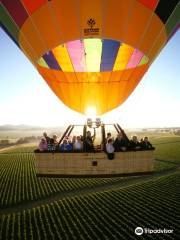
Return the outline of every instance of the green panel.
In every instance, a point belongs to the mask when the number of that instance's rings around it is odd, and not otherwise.
[[[147,63],[148,61],[148,57],[146,57],[145,54],[138,65],[139,66]]]
[[[166,25],[165,25],[168,36],[170,35],[173,30],[180,21],[180,3],[179,2],[177,6],[176,7],[176,8],[173,13],[170,17]]]
[[[38,60],[38,64],[43,67],[49,68],[49,67],[42,57]]]
[[[16,25],[11,18],[5,9],[4,9],[2,5],[0,5],[0,21],[3,26],[5,26],[5,27],[13,38],[14,38],[14,40],[18,43],[19,30]]]

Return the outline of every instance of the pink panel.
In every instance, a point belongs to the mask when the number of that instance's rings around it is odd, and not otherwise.
[[[136,67],[139,63],[141,59],[144,55],[143,53],[136,49],[135,49],[126,67],[127,68],[132,68]]]
[[[80,41],[80,40],[77,40],[69,42],[66,44],[68,52],[75,71],[80,72],[84,72],[86,71],[85,56],[84,46],[83,42]]]

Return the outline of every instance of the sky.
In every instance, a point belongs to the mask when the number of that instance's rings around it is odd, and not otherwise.
[[[0,125],[9,124],[17,125],[22,124],[47,127],[58,126],[64,126],[70,123],[83,123],[86,119],[86,117],[66,107],[55,95],[48,86],[28,59],[6,34],[0,28]],[[180,127],[180,31],[178,31],[165,47],[150,67],[150,68],[134,91],[126,101],[121,106],[110,112],[102,116],[102,121],[112,123],[117,122],[124,128],[164,127]]]

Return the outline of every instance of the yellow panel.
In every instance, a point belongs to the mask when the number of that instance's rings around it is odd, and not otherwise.
[[[65,45],[61,45],[57,47],[52,50],[54,55],[60,66],[62,70],[66,72],[67,71],[74,71],[69,55]]]
[[[122,44],[119,49],[115,62],[113,70],[115,71],[117,70],[121,70],[125,69],[126,66],[134,50],[134,48],[125,44]]]

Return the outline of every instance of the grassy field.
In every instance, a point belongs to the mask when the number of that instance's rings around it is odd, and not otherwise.
[[[180,135],[179,137],[171,134],[164,134],[160,135],[154,136],[151,137],[151,141],[155,147],[156,148],[155,153],[155,159],[158,161],[155,161],[155,169],[158,170],[164,170],[168,168],[171,168],[177,164],[180,164]]]
[[[162,138],[154,138],[152,142],[156,148],[155,157],[158,159],[166,160],[179,163],[180,161],[180,137],[175,137],[177,136],[171,137],[167,137],[169,136]]]
[[[180,138],[169,134],[159,134],[149,136],[156,149],[155,154],[155,170],[156,174],[151,176],[128,177],[81,179],[41,178],[36,178],[34,163],[34,156],[33,152],[34,146],[23,146],[8,150],[0,155],[0,239],[49,239],[103,239],[150,239],[177,239],[180,234],[179,229],[179,224],[176,216],[178,211],[180,211],[179,200],[180,176],[179,168],[180,164]],[[134,229],[138,226],[152,229],[159,228],[174,229],[174,234],[163,234],[135,236]]]

